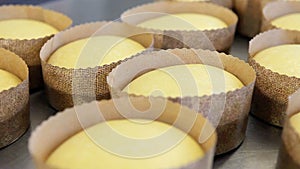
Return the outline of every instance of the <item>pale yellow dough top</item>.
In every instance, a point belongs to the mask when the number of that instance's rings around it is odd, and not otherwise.
[[[290,120],[291,126],[295,129],[298,134],[300,134],[300,112],[296,114],[291,117]]]
[[[34,39],[41,38],[43,37],[52,35],[57,33],[58,31],[57,29],[50,25],[46,23],[34,20],[28,19],[11,19],[7,20],[0,20],[0,38],[9,39],[17,39],[21,40],[28,39]]]
[[[180,13],[176,14],[172,14],[160,17],[159,17],[145,21],[137,25],[146,28],[164,30],[187,30],[185,31],[194,30],[206,30],[217,29],[226,28],[227,24],[218,18],[213,16],[203,14],[189,13]]]
[[[56,66],[68,68],[86,68],[91,67],[100,66],[125,59],[145,50],[143,46],[137,42],[128,38],[121,37],[115,36],[94,36],[96,37],[87,38],[75,41],[67,44],[63,46],[57,50],[52,54],[48,60],[48,63]]]
[[[132,81],[123,91],[127,91],[128,93],[133,94],[147,96],[153,96],[174,97],[172,98],[179,97],[200,96],[207,95],[218,94],[222,92],[232,91],[243,87],[243,83],[236,77],[232,74],[228,72],[218,68],[206,65],[198,64],[189,64],[185,65],[180,65],[163,68],[159,69],[146,73]]]
[[[21,79],[20,79],[16,76],[15,75],[4,70],[0,69],[0,92],[5,91],[3,90],[7,90],[13,87],[15,87],[21,83],[22,82]]]
[[[48,158],[47,163],[48,164],[57,168],[72,169],[94,169],[98,168],[113,169],[146,169],[169,168],[174,168],[186,165],[199,159],[204,156],[204,152],[200,145],[190,136],[185,134],[184,132],[168,124],[156,121],[151,122],[147,120],[126,120],[116,120],[100,123],[87,129],[85,132],[80,132],[70,138],[57,148]],[[127,152],[135,152],[142,155],[145,152],[154,152],[160,148],[164,149],[166,145],[169,149],[143,158],[136,157],[136,158],[125,157]],[[113,149],[117,149],[126,154],[116,155]],[[107,147],[101,147],[102,140],[109,144]],[[118,136],[129,138],[129,141],[123,141]],[[162,135],[168,133],[167,137],[161,137]],[[140,143],[136,144],[134,143],[137,139]],[[152,139],[158,139],[154,143]],[[109,149],[109,151],[105,151],[104,149]],[[110,145],[112,149],[109,148]]]
[[[271,23],[273,25],[279,28],[283,29],[292,30],[296,30],[300,31],[300,13],[293,13],[295,14],[290,14],[282,16],[273,20]]]
[[[256,54],[253,59],[258,63],[266,68],[271,70],[280,74],[283,74],[289,76],[294,76],[298,78],[300,78],[300,71],[299,67],[300,63],[300,54],[299,56],[300,50],[300,45],[298,44],[288,44],[286,45],[281,45],[269,48],[266,49]]]

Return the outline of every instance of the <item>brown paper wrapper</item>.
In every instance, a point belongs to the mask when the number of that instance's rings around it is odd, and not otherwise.
[[[151,34],[147,33],[142,29],[136,28],[123,23],[113,22],[96,22],[94,23],[84,24],[72,28],[56,35],[44,45],[41,51],[41,56],[43,75],[45,83],[46,91],[49,101],[49,102],[55,109],[60,110],[79,104],[96,100],[106,99],[110,98],[110,95],[106,80],[106,77],[112,69],[122,62],[122,60],[105,65],[92,68],[80,69],[69,69],[48,64],[47,61],[53,52],[64,45],[77,40],[100,35],[113,35],[130,38],[141,44],[146,48],[150,48],[153,42],[153,38]]]
[[[235,0],[234,5],[235,10],[239,16],[238,31],[241,34],[248,37],[253,37],[262,31],[265,31],[274,28],[270,23],[269,19],[273,17],[274,16],[278,16],[278,14],[283,13],[280,11],[286,11],[295,10],[294,6],[291,8],[287,7],[283,7],[287,3],[291,3],[289,2],[284,2],[287,1],[297,1],[295,0]],[[270,2],[278,3],[278,5],[272,6]],[[268,18],[267,20],[265,19]]]
[[[94,101],[90,103],[77,106],[74,108],[67,109],[63,112],[58,114],[44,122],[34,131],[29,141],[29,150],[35,162],[37,169],[50,169],[51,167],[46,165],[45,162],[51,153],[55,149],[66,140],[75,134],[89,127],[101,122],[106,121],[126,118],[133,119],[149,119],[163,122],[174,126],[184,131],[194,138],[201,146],[205,152],[204,158],[198,160],[186,166],[180,167],[180,169],[212,169],[213,157],[217,137],[213,127],[204,117],[185,107],[171,102],[164,99],[139,97],[132,97],[130,98],[120,98],[112,100],[103,100],[99,102]],[[68,124],[73,127],[65,127],[66,122]]]
[[[286,107],[287,109],[288,96],[295,92],[300,86],[300,79],[295,77],[291,77],[274,72],[262,66],[252,58],[259,52],[265,49],[275,46],[286,44],[300,44],[300,32],[295,31],[277,30],[271,30],[258,35],[252,40],[250,41],[249,52],[249,64],[253,67],[257,74],[257,80],[255,86],[254,97],[252,107],[252,111],[254,115],[263,120],[273,125],[282,126],[284,121]]]
[[[28,70],[27,66],[23,60],[18,56],[13,53],[2,48],[0,48],[0,68],[14,74],[19,77],[23,81],[17,86],[0,92],[0,134],[0,148],[1,148],[10,144],[19,138],[26,131],[29,126],[30,122],[29,115],[29,89]]]
[[[168,99],[182,104],[201,113],[211,121],[217,129],[218,139],[216,154],[221,154],[237,148],[242,142],[244,140],[248,117],[255,80],[255,72],[248,64],[236,58],[223,53],[213,52],[208,50],[180,49],[176,49],[172,50],[166,50],[144,54],[129,60],[116,67],[108,76],[108,82],[111,91],[112,97],[118,97],[126,94],[127,93],[121,92],[134,78],[142,74],[150,71],[154,69],[176,65],[204,63],[205,64],[221,68],[233,74],[241,80],[245,86],[243,88],[225,93],[215,94],[207,96],[198,97],[168,98]]]
[[[233,7],[233,3],[232,0],[194,0],[194,2],[209,2],[217,4],[231,9]],[[180,1],[178,0],[155,0],[158,1]],[[180,0],[182,1],[184,0]],[[188,0],[187,2],[189,2]]]
[[[154,43],[155,48],[163,49],[182,48],[199,48],[204,49],[215,50],[225,52],[229,52],[234,38],[235,30],[238,18],[231,10],[211,3],[189,2],[190,3],[182,2],[169,2],[166,1],[162,2],[158,2],[147,4],[130,9],[124,12],[121,16],[122,21],[131,25],[137,25],[142,22],[150,19],[168,14],[181,13],[196,13],[209,15],[214,16],[224,21],[228,26],[228,27],[222,29],[218,29],[199,31],[186,31],[160,30],[154,30],[150,29],[148,30],[154,34],[155,45]]]
[[[300,90],[299,90],[289,97],[288,107],[286,111],[287,119],[285,122],[282,134],[282,145],[279,154],[277,164],[277,169],[299,169],[300,167],[300,137],[298,133],[296,131],[291,124],[289,119],[294,115],[300,112]]]
[[[270,2],[277,1],[287,1],[285,0],[235,0],[234,3],[234,7],[239,17],[238,30],[239,33],[245,36],[249,37],[253,37],[256,35],[261,32],[262,23],[264,22],[263,11],[264,7]],[[273,14],[277,13],[280,8],[274,9],[276,8],[269,8],[271,9]]]
[[[13,52],[20,56],[26,63],[29,68],[29,73],[30,89],[35,89],[39,88],[43,86],[43,81],[40,61],[39,54],[41,48],[47,40],[49,40],[51,36],[47,36],[42,38],[36,39],[28,39],[24,40],[14,39],[4,39],[0,37],[0,47],[4,48]],[[60,31],[64,30],[72,24],[72,20],[68,17],[60,13],[53,11],[44,9],[40,7],[36,6],[15,5],[15,6],[12,5],[8,6],[0,6],[0,20],[13,19],[30,19],[39,21],[44,22],[51,25]]]
[[[266,5],[263,9],[263,18],[264,16],[262,27],[262,31],[264,31],[277,28],[279,28],[274,25],[273,26],[271,22],[275,19],[282,16],[293,13],[299,13],[300,11],[300,1],[276,1],[278,2],[273,2]]]

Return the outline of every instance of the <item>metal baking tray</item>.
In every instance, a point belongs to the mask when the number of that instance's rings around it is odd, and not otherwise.
[[[214,165],[214,169],[271,169],[275,168],[279,148],[281,141],[281,129],[266,124],[254,117],[250,116],[248,126],[246,139],[239,148],[224,155],[215,157]],[[72,18],[74,22],[74,25],[93,21],[108,20],[117,20],[122,12],[127,9],[141,4],[150,2],[153,0],[70,0],[59,0],[55,1],[49,1],[40,5],[46,8],[53,9],[64,13]],[[34,169],[33,163],[28,151],[27,144],[32,130],[44,120],[55,113],[55,110],[48,105],[44,91],[38,91],[30,95],[31,127],[19,140],[7,147],[0,149],[0,169]],[[248,55],[248,43],[250,39],[237,35],[233,46],[231,50],[231,54],[244,60],[246,60]]]

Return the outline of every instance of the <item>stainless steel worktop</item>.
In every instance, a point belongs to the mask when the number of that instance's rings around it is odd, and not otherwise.
[[[281,129],[265,124],[259,120],[251,116],[250,115],[246,139],[242,145],[236,150],[221,156],[215,157],[214,169],[271,169],[275,168],[280,140]],[[148,2],[152,0],[59,0],[57,1],[51,1],[47,3],[41,4],[41,6],[65,13],[74,20],[74,24],[78,24],[87,22],[103,20],[116,20],[123,11],[131,7]],[[43,90],[35,93],[31,94],[31,108],[31,127],[18,141],[7,147],[0,150],[0,169],[33,169],[34,167],[27,148],[28,139],[32,130],[44,120],[55,113],[55,112],[48,104]],[[231,54],[245,60],[247,57],[248,39],[243,37],[237,36],[234,43]]]

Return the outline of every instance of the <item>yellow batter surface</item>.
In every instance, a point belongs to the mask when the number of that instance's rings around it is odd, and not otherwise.
[[[13,19],[9,20],[0,20],[0,38],[11,39],[18,39],[22,40],[27,39],[34,39],[41,38],[43,37],[52,35],[57,33],[58,31],[57,29],[50,25],[46,23],[34,20],[28,19]]]
[[[95,37],[78,40],[65,45],[60,48],[53,53],[48,60],[48,63],[56,66],[68,68],[86,68],[91,67],[100,66],[125,59],[145,50],[143,46],[137,42],[128,38],[126,38],[115,36],[95,36]]]
[[[300,63],[300,45],[296,44],[289,44],[285,45],[282,45],[269,48],[262,51],[258,53],[254,56],[254,60],[264,67],[280,74],[283,74],[289,76],[294,76],[300,78],[300,71],[299,67]]]
[[[175,168],[186,165],[199,159],[204,156],[204,152],[201,147],[193,138],[176,128],[164,123],[155,121],[151,122],[147,120],[127,120],[123,119],[104,122],[88,128],[86,132],[81,131],[66,141],[55,150],[48,158],[47,163],[48,164],[57,168],[72,169],[96,169],[100,168],[107,169],[147,169],[170,168]],[[165,145],[172,146],[171,149],[165,151],[146,158],[127,158],[121,155],[117,155],[113,152],[106,151],[96,144],[101,140],[105,140],[113,148],[110,150],[117,149],[125,153],[132,152],[137,152],[137,154],[143,154],[143,152],[154,151]],[[116,137],[114,134],[128,138],[130,141],[126,142],[122,142],[120,138]],[[161,134],[169,133],[168,137],[162,138]],[[142,144],[135,144],[133,140],[138,140],[142,142]],[[159,139],[154,142],[148,141],[152,138]],[[174,144],[174,140],[179,140],[175,146]]]
[[[218,68],[206,65],[198,64],[189,64],[187,65],[180,65],[163,68],[152,71],[142,75],[131,82],[123,91],[126,91],[131,94],[150,96],[178,97],[195,96],[201,96],[206,95],[217,94],[223,92],[231,91],[244,87],[243,83],[236,77],[232,74],[228,72]]]
[[[290,122],[292,126],[296,131],[296,132],[300,134],[300,112],[294,115],[290,118]]]
[[[279,28],[284,29],[292,30],[296,30],[300,31],[300,13],[293,13],[295,14],[291,14],[285,15],[281,17],[275,19],[271,22],[272,24],[273,25]]]
[[[218,18],[216,17],[203,14],[189,13],[179,13],[177,14],[173,14],[155,18],[153,19],[148,20],[137,25],[146,28],[164,30],[206,30],[217,29],[226,28],[227,24]]]
[[[21,79],[20,79],[16,76],[15,75],[4,70],[0,69],[0,92],[4,91],[2,90],[7,90],[13,87],[15,87],[21,83],[22,82]]]

